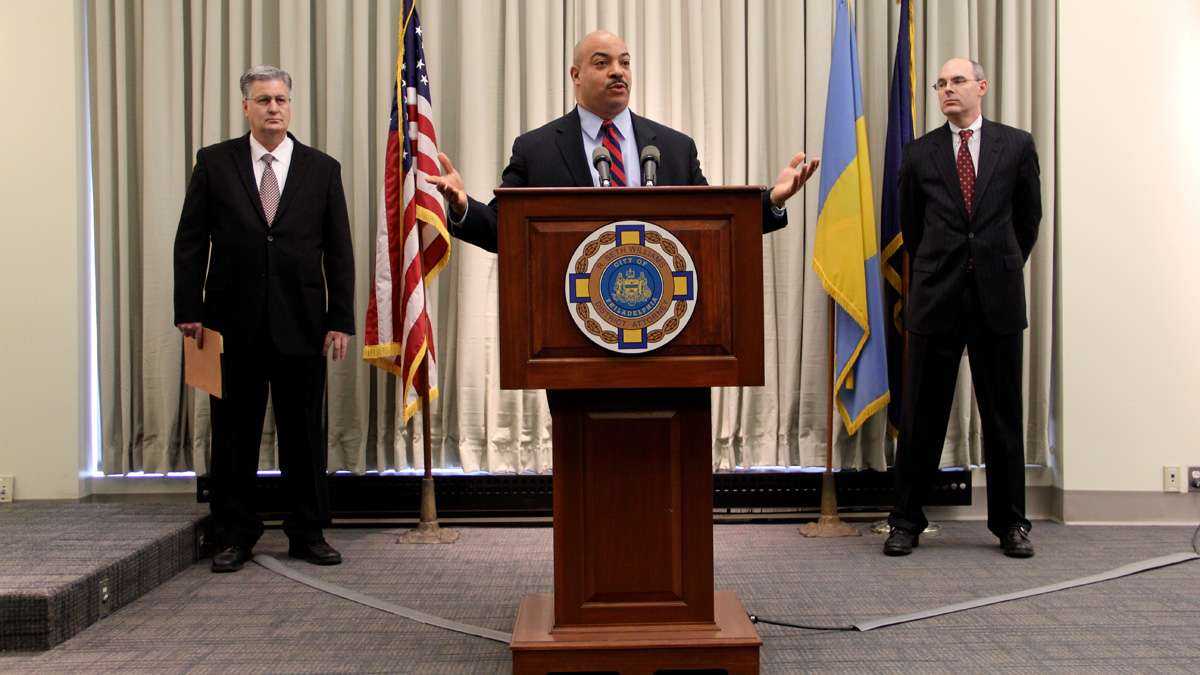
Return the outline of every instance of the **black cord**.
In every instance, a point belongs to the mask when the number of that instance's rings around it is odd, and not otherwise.
[[[1192,539],[1192,544],[1194,552],[1200,555],[1200,526],[1199,524],[1194,532]]]
[[[753,614],[748,614],[749,620],[754,624],[762,623],[765,624],[809,630],[840,631],[853,632],[859,630],[853,626],[848,625],[840,626],[819,626],[789,623],[769,620],[761,618]]]

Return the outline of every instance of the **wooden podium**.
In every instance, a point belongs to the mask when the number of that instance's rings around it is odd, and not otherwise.
[[[660,669],[713,669],[736,673],[758,673],[760,639],[734,592],[713,592],[711,387],[763,384],[763,331],[761,190],[753,187],[658,187],[610,189],[586,188],[496,189],[499,206],[501,388],[547,389],[553,423],[554,593],[530,595],[521,603],[511,644],[514,673],[593,671],[652,673]],[[577,247],[600,226],[629,219],[664,227],[691,254],[697,295],[689,322],[669,343],[645,354],[618,354],[595,345],[573,320],[565,293],[568,265]]]

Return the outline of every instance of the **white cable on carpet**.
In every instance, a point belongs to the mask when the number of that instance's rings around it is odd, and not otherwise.
[[[772,621],[750,614],[751,622],[820,630],[855,630],[864,632],[880,628],[934,617],[1107,581],[1200,558],[1200,554],[1194,551],[1173,554],[1141,561],[1096,574],[1075,579],[1016,592],[986,597],[922,611],[854,623],[848,626],[808,626]],[[507,644],[511,644],[511,634],[453,621],[375,598],[298,572],[273,557],[259,554],[252,559],[260,566],[311,587],[370,607],[426,624]],[[1200,541],[1200,527],[1193,543]]]
[[[260,554],[254,556],[253,561],[266,569],[318,590],[344,598],[363,605],[422,623],[499,642],[508,645],[512,640],[511,634],[449,620],[417,610],[374,598],[364,594],[298,572],[274,557]]]
[[[854,623],[853,627],[863,632],[883,627],[920,620],[975,608],[1101,582],[1127,576],[1149,570],[1168,566],[1200,558],[1196,552],[1183,552],[1150,559],[1127,565],[1104,572],[1072,580],[1011,593],[992,596],[908,614]]]

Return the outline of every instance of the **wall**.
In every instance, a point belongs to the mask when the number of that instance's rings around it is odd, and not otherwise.
[[[1200,285],[1200,201],[1200,128],[1192,121],[1200,110],[1200,94],[1189,81],[1200,62],[1200,6],[1193,2],[1104,3],[1104,12],[1085,0],[1065,0],[1061,3],[1060,66],[1062,286],[1063,451],[1066,489],[1159,490],[1162,464],[1200,464],[1200,426],[1196,419],[1200,397],[1200,321],[1193,305]]]
[[[0,2],[0,87],[6,94],[0,110],[0,146],[4,151],[0,169],[0,195],[6,239],[0,250],[0,315],[3,319],[3,347],[0,351],[0,474],[16,475],[15,496],[19,499],[77,498],[85,489],[79,474],[86,461],[86,430],[84,426],[85,327],[83,321],[83,227],[87,204],[84,187],[81,6],[71,0],[47,2]]]
[[[1140,3],[1061,0],[1059,27],[1059,184],[1061,192],[1061,436],[1063,484],[1067,494],[1092,491],[1151,492],[1197,507],[1196,495],[1162,495],[1162,466],[1200,464],[1200,345],[1200,324],[1194,300],[1200,296],[1200,128],[1194,121],[1200,110],[1200,92],[1192,81],[1200,61],[1200,4],[1187,0]]]

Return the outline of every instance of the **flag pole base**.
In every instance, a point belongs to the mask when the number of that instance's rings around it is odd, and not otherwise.
[[[427,474],[422,483],[422,494],[421,515],[417,528],[407,531],[399,536],[397,543],[402,544],[448,544],[455,543],[459,538],[459,531],[440,528],[437,517],[434,479],[427,469]]]
[[[860,530],[842,521],[838,515],[838,511],[834,473],[831,467],[832,459],[832,441],[829,448],[826,470],[822,477],[821,500],[821,515],[815,523],[807,523],[799,528],[800,534],[806,537],[823,538],[861,536]]]
[[[437,522],[420,522],[416,528],[403,533],[397,538],[397,543],[402,544],[449,544],[457,542],[461,534],[457,530],[440,528]]]
[[[856,528],[844,522],[837,515],[829,516],[823,515],[816,522],[803,525],[799,529],[800,534],[806,537],[822,538],[861,536],[861,532]]]

